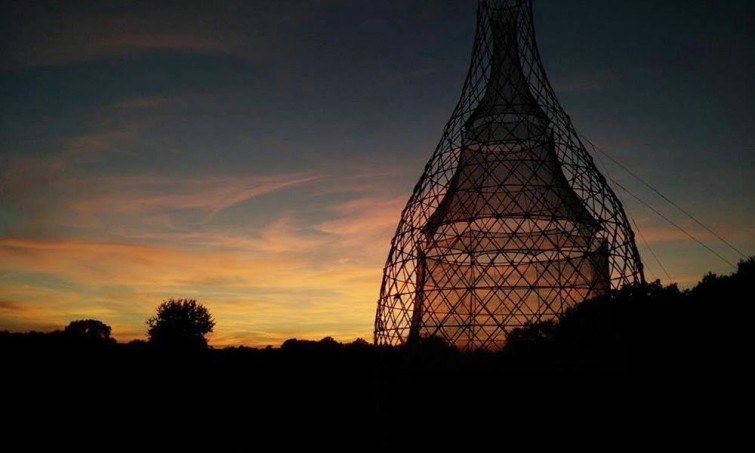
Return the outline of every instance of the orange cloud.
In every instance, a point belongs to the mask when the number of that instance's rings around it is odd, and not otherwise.
[[[643,218],[641,219],[636,219],[637,228],[646,241],[652,244],[659,243],[679,241],[692,241],[692,239],[684,232],[659,218]],[[719,239],[709,231],[703,228],[690,219],[684,218],[679,219],[677,214],[675,222],[679,225],[686,231],[696,238],[708,244],[718,246]],[[725,237],[730,240],[745,239],[750,237],[755,228],[746,227],[737,227],[729,225],[718,225],[713,228],[719,236]]]
[[[0,311],[25,311],[25,306],[21,303],[16,301],[10,300],[6,300],[0,299]]]
[[[61,215],[47,222],[67,230],[44,236],[28,235],[0,238],[0,294],[13,304],[0,305],[0,328],[19,329],[61,327],[74,318],[95,317],[113,326],[117,339],[145,338],[144,322],[160,301],[170,297],[192,297],[207,305],[218,321],[217,330],[211,337],[212,344],[274,345],[292,337],[317,339],[327,335],[346,341],[359,337],[370,338],[382,270],[397,220],[408,196],[408,189],[392,183],[397,172],[373,168],[369,174],[349,170],[332,177],[313,172],[251,177],[218,174],[184,179],[155,175],[112,175],[100,177],[73,177],[59,182]],[[236,223],[225,223],[219,214],[262,195],[295,188],[299,204],[266,205],[262,211],[250,203],[249,216],[263,219],[241,227]],[[665,263],[674,277],[685,286],[695,282],[691,269],[700,268],[723,272],[710,264],[704,253],[680,255],[678,261]],[[681,247],[689,240],[670,228],[660,227],[648,219],[637,220],[654,249]],[[176,210],[193,210],[208,221],[181,225],[171,213]]]
[[[687,241],[691,239],[682,231],[671,226],[644,226],[640,225],[639,230],[646,241],[652,244],[659,243],[677,241]],[[713,237],[708,232],[690,228],[687,231],[702,240],[709,240]]]
[[[0,284],[0,290],[30,309],[24,313],[0,317],[0,328],[12,326],[63,325],[75,317],[99,317],[113,326],[115,335],[122,340],[144,336],[143,322],[160,300],[169,297],[196,297],[209,306],[218,320],[218,331],[212,338],[213,344],[277,344],[289,337],[318,338],[329,334],[343,340],[370,336],[381,269],[393,225],[386,218],[393,215],[378,209],[371,218],[369,206],[393,206],[394,200],[377,200],[361,203],[346,203],[332,208],[334,215],[343,219],[322,222],[322,232],[300,225],[285,215],[247,236],[218,231],[194,232],[179,240],[184,246],[161,246],[81,239],[47,240],[10,238],[0,239],[0,265],[0,271],[27,272],[22,284]],[[37,281],[41,276],[54,276],[63,283],[54,288],[44,287]]]

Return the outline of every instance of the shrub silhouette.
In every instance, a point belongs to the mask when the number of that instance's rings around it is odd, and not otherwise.
[[[111,341],[111,327],[98,320],[90,319],[78,320],[72,321],[65,327],[64,332],[65,335],[72,338],[79,339],[105,341]]]
[[[192,299],[169,299],[158,306],[154,317],[147,319],[149,342],[154,345],[174,349],[199,349],[207,347],[206,335],[214,330],[215,322],[206,307]]]

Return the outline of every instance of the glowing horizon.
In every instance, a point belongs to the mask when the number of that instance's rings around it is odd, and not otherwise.
[[[359,337],[370,340],[382,268],[399,213],[406,201],[411,171],[374,170],[370,172],[344,171],[345,176],[286,174],[261,178],[216,178],[208,181],[223,181],[224,196],[217,195],[210,182],[184,183],[152,177],[119,178],[94,181],[56,181],[55,190],[65,194],[69,185],[99,189],[55,201],[62,213],[56,217],[55,226],[88,232],[85,236],[50,234],[35,238],[7,235],[0,239],[0,288],[2,292],[0,328],[17,331],[62,329],[72,319],[97,318],[113,327],[113,336],[121,341],[146,338],[145,322],[159,303],[168,298],[194,298],[209,308],[218,324],[210,339],[214,346],[239,345],[255,346],[278,345],[288,338],[319,339],[329,335],[340,341],[351,341]],[[320,221],[311,224],[300,210],[285,210],[247,232],[220,224],[225,210],[276,194],[318,199],[340,193],[342,200],[324,202]],[[690,246],[688,238],[665,226],[655,227],[642,217],[639,221],[644,236],[654,247]],[[189,231],[177,231],[169,213],[176,206],[196,213],[200,226]],[[691,286],[703,273],[676,278],[683,287]],[[119,218],[118,228],[114,228],[107,219]]]

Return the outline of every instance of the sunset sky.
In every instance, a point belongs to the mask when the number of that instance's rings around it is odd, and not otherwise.
[[[213,345],[276,345],[291,337],[318,339],[328,335],[344,341],[360,337],[370,339],[382,269],[401,210],[429,158],[459,96],[470,58],[475,26],[475,2],[467,0],[171,1],[0,1],[0,330],[52,330],[80,318],[97,318],[110,325],[118,341],[145,338],[145,320],[166,297],[197,298],[218,320]],[[535,22],[541,55],[556,93],[579,131],[748,254],[755,254],[755,2],[748,0],[633,1],[629,2],[535,0]],[[707,272],[730,273],[732,269],[617,188],[629,212],[675,282],[686,288]],[[740,257],[605,159],[609,175],[684,226],[733,263]],[[642,242],[637,241],[650,279],[667,279]]]

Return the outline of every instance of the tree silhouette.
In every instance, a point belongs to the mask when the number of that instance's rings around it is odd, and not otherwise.
[[[71,322],[65,327],[64,332],[67,336],[74,338],[91,340],[110,341],[111,327],[98,320],[90,319],[85,320],[76,320]]]
[[[184,349],[203,348],[207,347],[206,335],[214,330],[215,322],[206,307],[192,299],[169,299],[158,306],[154,317],[147,319],[149,340],[151,344],[163,347]]]

